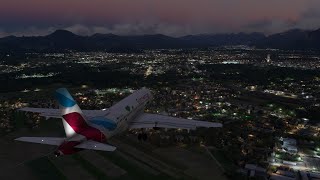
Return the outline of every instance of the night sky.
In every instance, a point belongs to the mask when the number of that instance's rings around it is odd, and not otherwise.
[[[320,0],[0,0],[0,36],[15,35],[44,35],[52,32],[57,29],[66,29],[78,34],[85,35],[89,35],[95,33],[111,33],[123,35],[150,34],[160,33],[175,36],[180,36],[188,34],[210,33],[251,32],[262,32],[267,34],[279,32],[294,28],[311,29],[315,29],[320,28]]]

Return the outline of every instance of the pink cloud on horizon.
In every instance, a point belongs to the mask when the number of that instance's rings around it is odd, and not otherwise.
[[[202,33],[226,31],[228,32],[251,31],[266,31],[275,32],[286,29],[291,24],[295,24],[295,26],[305,28],[315,28],[316,23],[311,23],[317,20],[317,16],[311,21],[305,20],[304,13],[308,12],[312,8],[320,11],[320,2],[316,0],[214,0],[134,0],[64,0],[2,0],[0,8],[0,24],[6,24],[0,27],[6,29],[13,29],[9,26],[19,27],[20,24],[30,27],[54,27],[58,25],[61,27],[67,27],[79,24],[86,26],[108,27],[125,24],[147,24],[151,26],[158,23],[160,26],[167,25],[170,29],[177,27],[188,29],[186,31]],[[248,25],[262,22],[270,22],[270,25],[266,24],[267,27],[246,27]]]

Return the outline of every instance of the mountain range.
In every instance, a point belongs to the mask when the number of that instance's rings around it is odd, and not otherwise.
[[[172,37],[161,34],[128,36],[121,36],[113,34],[95,34],[91,36],[81,36],[65,30],[58,30],[46,36],[38,36],[24,37],[8,36],[0,39],[0,52],[59,52],[68,50],[81,51],[107,51],[116,52],[129,51],[134,52],[143,49],[155,49],[178,48],[203,48],[230,45],[245,45],[254,46],[260,48],[296,49],[320,49],[320,29],[311,31],[312,30],[304,30],[294,29],[288,31],[267,36],[261,33],[248,33],[226,34],[209,34],[191,35],[180,37]]]

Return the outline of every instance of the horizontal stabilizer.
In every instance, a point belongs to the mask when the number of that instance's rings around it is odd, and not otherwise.
[[[44,144],[53,145],[57,145],[57,146],[61,144],[65,139],[65,138],[49,137],[22,137],[15,139],[15,140],[19,141],[35,143]]]
[[[112,151],[116,150],[116,147],[106,144],[97,142],[96,141],[88,140],[90,141],[86,141],[74,147],[77,147],[75,148],[89,149],[93,150],[108,151]]]

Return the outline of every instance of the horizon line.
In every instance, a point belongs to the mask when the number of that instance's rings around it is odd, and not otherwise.
[[[149,33],[143,34],[125,34],[105,33],[94,33],[90,35],[84,35],[77,33],[71,31],[66,29],[60,28],[62,29],[57,29],[52,32],[47,33],[49,34],[43,35],[13,35],[15,34],[0,37],[0,38],[13,37],[44,37],[49,36],[59,31],[63,31],[71,33],[78,36],[85,37],[91,37],[98,34],[103,35],[112,35],[125,37],[126,36],[144,36],[161,35],[168,36],[166,37],[179,38],[189,36],[209,35],[229,35],[236,34],[234,35],[241,34],[248,34],[246,35],[253,34],[261,34],[267,37],[275,34],[279,34],[287,32],[296,30],[303,31],[315,31],[320,30],[320,28],[310,29],[306,29],[296,28],[290,29],[283,31],[267,35],[266,33],[256,31],[254,32],[239,32],[213,33],[207,33],[189,34],[178,36],[166,35],[165,33],[161,33],[147,34]]]

